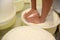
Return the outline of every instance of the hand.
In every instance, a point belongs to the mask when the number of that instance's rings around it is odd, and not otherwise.
[[[37,23],[35,24],[40,23],[40,18],[39,14],[37,10],[31,9],[29,12],[24,14],[24,16],[25,20],[31,23]]]

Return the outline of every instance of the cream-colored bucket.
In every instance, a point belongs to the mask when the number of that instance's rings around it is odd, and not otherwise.
[[[51,33],[52,34],[54,34],[56,30],[57,26],[59,23],[59,18],[57,14],[53,11],[51,9],[51,11],[46,19],[46,22],[44,23],[36,24],[27,22],[24,18],[24,14],[30,10],[31,9],[28,9],[24,11],[23,12],[21,16],[22,22],[24,27],[24,25],[28,26],[26,25],[31,26],[36,26],[36,27],[45,29]],[[40,12],[39,8],[38,11]]]
[[[15,8],[11,14],[10,12],[10,16],[8,13],[9,16],[5,18],[0,20],[0,30],[2,30],[10,27],[15,23],[16,19],[16,12]],[[4,15],[4,14],[3,13],[3,15]]]
[[[51,35],[52,34],[48,32],[48,31],[38,28],[30,26],[19,26],[21,27],[17,27],[11,30],[7,33],[5,34],[1,40],[57,40]]]
[[[13,4],[16,8],[16,10],[17,12],[23,10],[24,6],[24,1],[22,0],[13,0]]]
[[[1,0],[0,5],[0,30],[2,30],[12,26],[15,22],[16,16],[16,12],[15,8],[12,3],[12,0]]]

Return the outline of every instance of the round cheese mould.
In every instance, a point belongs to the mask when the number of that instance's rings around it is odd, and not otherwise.
[[[0,18],[0,30],[3,30],[10,27],[15,23],[16,19],[16,12],[15,7],[13,11],[14,12],[8,13],[6,13],[0,14],[1,15]]]
[[[22,0],[13,0],[13,4],[16,8],[16,12],[18,12],[22,10],[23,10],[24,6],[24,1]]]
[[[56,30],[57,26],[59,23],[59,17],[55,12],[51,10],[48,15],[45,22],[43,23],[38,24],[32,23],[27,22],[24,17],[24,14],[28,12],[30,9],[26,9],[28,10],[23,11],[21,17],[21,18],[23,25],[24,27],[24,25],[29,26],[37,26],[38,28],[42,28],[48,31],[52,34],[54,34]],[[38,11],[39,13],[41,9],[38,9]]]
[[[18,27],[17,27],[11,30],[3,36],[1,40],[56,40],[52,34],[45,30],[31,26],[20,26]]]

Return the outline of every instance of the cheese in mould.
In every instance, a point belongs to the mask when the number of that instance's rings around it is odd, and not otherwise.
[[[29,26],[31,27],[27,26],[22,26],[24,27],[17,27],[8,32],[2,39],[3,40],[55,40],[55,38],[48,32],[42,29],[40,29],[35,27]]]

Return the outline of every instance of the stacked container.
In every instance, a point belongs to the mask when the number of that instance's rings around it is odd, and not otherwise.
[[[12,0],[0,0],[0,30],[5,29],[12,26],[15,22],[16,16],[16,12],[15,8],[12,3]]]

